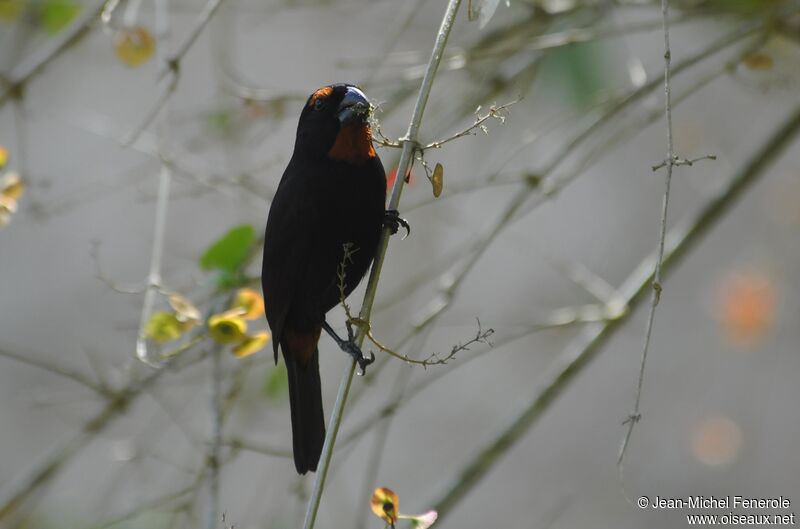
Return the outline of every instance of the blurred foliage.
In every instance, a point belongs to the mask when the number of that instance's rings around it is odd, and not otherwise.
[[[288,395],[288,377],[286,368],[283,363],[280,363],[268,369],[266,377],[263,386],[263,391],[266,396],[272,400],[284,400]]]

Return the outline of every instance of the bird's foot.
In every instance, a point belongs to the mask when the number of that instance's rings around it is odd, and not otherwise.
[[[361,371],[359,374],[363,376],[366,372],[366,368],[376,360],[374,354],[370,352],[370,356],[368,359],[355,342],[352,326],[348,324],[348,340],[342,339],[330,326],[327,322],[323,322],[323,327],[325,330],[343,351],[352,356],[357,363]]]
[[[361,376],[365,375],[367,366],[371,365],[376,360],[374,355],[371,351],[369,358],[366,357],[358,346],[354,341],[346,340],[341,344],[341,348],[347,353],[352,356],[357,363],[360,369],[360,374]]]
[[[410,234],[410,226],[407,220],[401,217],[397,209],[392,209],[390,210],[386,210],[383,223],[384,227],[388,227],[392,235],[396,234],[401,226],[406,230],[406,234],[401,238],[404,239]]]

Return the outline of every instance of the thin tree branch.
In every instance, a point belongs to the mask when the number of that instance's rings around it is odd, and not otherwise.
[[[548,371],[529,404],[519,411],[512,421],[488,443],[462,468],[446,491],[432,504],[442,517],[456,506],[501,458],[535,423],[597,353],[609,337],[625,323],[633,312],[629,311],[619,318],[587,326],[584,331],[563,353]],[[717,195],[708,200],[697,213],[689,216],[666,235],[661,271],[667,271],[681,260],[693,246],[726,215],[752,184],[761,178],[782,153],[800,134],[800,107],[796,107],[786,121],[770,135],[763,145]],[[631,308],[637,306],[652,288],[654,268],[658,253],[654,252],[636,268],[618,290]]]
[[[121,141],[124,146],[128,146],[134,143],[141,134],[160,113],[176,89],[180,78],[180,69],[182,60],[218,10],[224,0],[208,0],[203,9],[195,21],[192,29],[174,54],[164,59],[163,66],[156,78],[160,81],[166,76],[170,76],[162,93],[140,123]]]
[[[74,381],[93,391],[99,395],[108,397],[110,394],[110,390],[101,383],[97,383],[82,373],[58,366],[48,362],[31,357],[33,356],[13,352],[5,350],[0,350],[0,357],[4,357],[22,363],[42,369],[46,371]]]
[[[438,32],[433,50],[418,95],[406,135],[402,138],[403,148],[397,171],[398,176],[393,186],[388,208],[397,209],[405,179],[404,176],[409,170],[418,146],[417,138],[426,104],[461,0],[450,0]],[[326,479],[334,446],[356,365],[354,358],[346,368],[340,384],[322,451],[320,463],[303,525],[304,529],[312,529],[314,526]],[[376,293],[390,234],[389,228],[384,228],[373,264],[359,316],[363,321],[369,321]],[[365,334],[359,330],[356,340],[360,347],[363,343]]]
[[[661,0],[664,44],[664,72],[665,114],[667,149],[667,156],[664,162],[666,168],[665,187],[662,204],[658,247],[653,275],[652,290],[645,332],[633,410],[623,424],[627,424],[628,428],[620,448],[617,463],[621,478],[623,460],[635,425],[641,419],[640,404],[646,363],[653,330],[656,309],[662,292],[661,273],[667,225],[667,219],[672,177],[676,159],[674,152],[671,97],[671,51],[669,37],[669,0]]]
[[[14,67],[6,78],[0,82],[0,86],[5,85],[0,93],[0,108],[10,98],[14,98],[21,94],[26,83],[53,60],[81,38],[88,30],[90,26],[100,15],[107,0],[101,0],[94,3],[77,17],[72,24],[50,40],[44,45]]]
[[[211,354],[211,375],[209,404],[211,425],[210,439],[206,463],[208,470],[208,494],[206,524],[206,529],[216,529],[220,516],[220,449],[222,441],[223,406],[222,397],[222,353],[220,345],[215,344]]]

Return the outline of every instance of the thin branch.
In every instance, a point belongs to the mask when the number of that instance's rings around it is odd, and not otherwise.
[[[86,34],[90,26],[100,15],[107,0],[99,0],[83,11],[74,21],[71,25],[52,38],[44,45],[14,67],[6,78],[2,79],[0,86],[5,85],[0,93],[0,107],[10,98],[14,98],[20,96],[24,90],[24,85],[41,70]]]
[[[220,449],[222,441],[222,424],[223,420],[222,399],[222,353],[220,345],[215,344],[211,354],[211,375],[209,404],[211,428],[209,446],[205,465],[208,469],[208,494],[206,524],[206,529],[216,529],[220,514]]]
[[[672,177],[677,158],[674,152],[674,145],[672,119],[671,69],[671,51],[669,37],[669,0],[661,0],[664,44],[664,79],[665,107],[664,111],[666,127],[667,153],[664,163],[666,167],[665,186],[662,204],[658,245],[653,275],[652,290],[642,350],[633,410],[623,423],[628,425],[627,431],[620,447],[617,463],[621,480],[622,474],[622,465],[631,436],[635,426],[641,418],[640,406],[646,362],[650,346],[656,311],[662,292],[661,273],[667,226],[667,221]]]
[[[587,326],[585,330],[563,353],[549,370],[529,404],[519,411],[509,425],[500,432],[465,465],[439,499],[432,503],[441,516],[452,510],[501,458],[535,423],[597,353],[609,337],[625,323],[633,312],[629,311],[619,318]],[[693,246],[726,215],[748,188],[764,174],[800,133],[800,107],[796,107],[788,120],[772,133],[759,150],[728,183],[726,187],[706,202],[696,214],[690,215],[666,235],[662,263],[662,271],[667,271],[681,260]],[[637,306],[651,289],[654,276],[654,266],[658,255],[658,250],[641,262],[618,290],[631,308]]]
[[[461,0],[450,0],[438,32],[425,75],[422,82],[406,135],[403,139],[403,148],[398,167],[398,175],[393,186],[388,209],[397,209],[405,179],[403,176],[409,171],[418,144],[417,138],[426,104]],[[354,358],[346,368],[341,381],[328,428],[314,485],[303,525],[304,529],[313,529],[327,476],[333,450],[356,365]],[[390,235],[389,228],[384,228],[377,250],[359,315],[360,320],[369,321],[386,252]],[[365,336],[364,332],[359,332],[356,341],[359,346],[363,343]]]
[[[123,146],[128,146],[134,143],[142,133],[160,113],[176,89],[180,78],[180,69],[182,60],[222,4],[223,0],[209,0],[195,21],[192,29],[174,54],[165,59],[163,68],[158,74],[157,78],[160,82],[165,76],[169,76],[168,82],[156,102],[146,114],[144,119],[122,140]]]
[[[5,350],[0,350],[0,357],[6,358],[35,367],[71,380],[78,383],[102,396],[109,396],[111,391],[103,385],[95,382],[85,375],[79,372],[62,367],[57,366],[50,362],[36,359],[29,355],[20,354]]]

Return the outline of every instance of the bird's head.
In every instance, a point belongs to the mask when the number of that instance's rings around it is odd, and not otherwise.
[[[295,149],[315,157],[324,157],[345,162],[360,164],[376,156],[372,143],[371,132],[368,121],[371,109],[370,103],[363,92],[357,86],[346,84],[334,84],[317,89],[308,99],[300,116]]]

